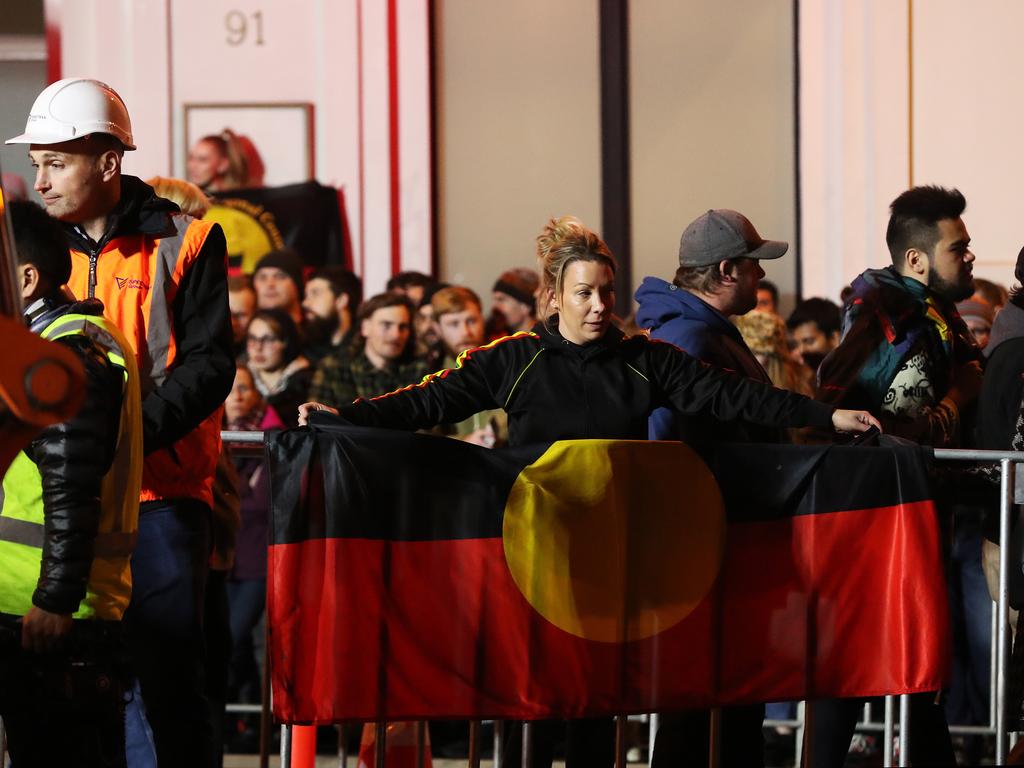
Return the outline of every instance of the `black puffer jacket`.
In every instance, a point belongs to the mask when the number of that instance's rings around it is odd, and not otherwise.
[[[24,451],[37,465],[41,474],[45,523],[45,534],[40,577],[32,599],[34,605],[54,613],[73,613],[85,595],[101,513],[100,498],[102,477],[109,471],[115,453],[122,401],[123,370],[109,361],[101,348],[86,336],[68,335],[56,341],[76,353],[85,368],[85,399],[77,415],[69,421],[45,428]],[[68,304],[57,298],[45,300],[42,306],[33,305],[29,317],[33,331],[39,332],[59,317],[68,313],[102,315],[103,304],[96,300]]]
[[[564,439],[647,439],[649,414],[657,407],[668,407],[685,414],[708,412],[723,422],[739,418],[752,423],[773,427],[830,426],[833,407],[705,364],[669,344],[641,336],[627,337],[612,327],[602,339],[582,347],[572,344],[540,322],[531,332],[517,334],[461,354],[456,367],[427,377],[423,382],[384,396],[356,402],[340,409],[340,416],[354,424],[416,430],[442,423],[457,423],[480,411],[501,408],[509,414],[509,444],[513,446]]]

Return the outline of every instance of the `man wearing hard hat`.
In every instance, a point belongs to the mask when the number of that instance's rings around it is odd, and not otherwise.
[[[103,82],[74,78],[52,83],[36,98],[24,132],[6,143],[30,145],[28,154],[36,171],[35,189],[49,214],[63,223],[71,254],[72,272],[67,286],[77,299],[97,297],[135,350],[142,388],[144,462],[137,543],[132,559],[132,599],[125,616],[131,661],[138,676],[161,767],[203,765],[209,761],[212,734],[202,685],[204,648],[201,623],[209,547],[213,478],[218,455],[221,407],[231,387],[235,368],[226,287],[226,244],[220,226],[192,219],[135,177],[121,174],[123,152],[135,149],[128,111],[119,95]]]

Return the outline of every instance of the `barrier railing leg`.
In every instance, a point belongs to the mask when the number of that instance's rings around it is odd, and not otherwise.
[[[280,762],[281,768],[291,768],[291,727],[287,725],[282,725],[280,739]]]
[[[416,768],[424,768],[425,764],[425,747],[427,739],[427,724],[424,720],[415,723],[415,764]]]
[[[722,713],[720,708],[715,708],[711,710],[709,728],[709,753],[708,764],[709,768],[718,768],[720,764],[721,736],[722,722]]]
[[[900,696],[900,722],[899,745],[900,752],[898,762],[899,768],[905,768],[910,765],[909,758],[909,746],[911,725],[910,720],[910,695],[904,694]]]
[[[883,765],[887,768],[893,768],[894,752],[893,748],[894,736],[894,721],[895,697],[889,694],[885,699],[883,739]]]
[[[615,768],[626,768],[627,738],[627,733],[626,728],[628,719],[625,715],[620,715],[615,717]]]
[[[813,734],[814,708],[812,703],[805,701],[800,703],[802,704],[801,726],[797,738],[803,737],[797,744],[797,753],[795,765],[800,766],[803,759],[803,765],[810,766],[814,751]]]
[[[532,752],[533,730],[533,723],[524,720],[522,730],[522,757],[521,762],[522,768],[532,768]]]
[[[1000,512],[999,525],[1000,537],[998,605],[998,631],[997,638],[998,648],[996,698],[996,746],[995,763],[1000,764],[1005,763],[1007,742],[1006,735],[1006,697],[1007,669],[1009,657],[1008,641],[1009,637],[1008,612],[1010,517],[1014,496],[1014,474],[1012,461],[1007,458],[1000,461],[1001,477]]]
[[[481,725],[480,721],[474,720],[469,722],[469,739],[468,762],[469,768],[479,768],[481,757],[481,747],[480,743],[481,729]]]
[[[338,737],[337,750],[338,764],[339,768],[347,768],[348,755],[347,742],[347,726],[344,724],[338,724]]]
[[[505,722],[501,720],[494,720],[494,737],[493,768],[503,768],[503,757],[502,752],[503,750]]]
[[[990,636],[991,640],[990,655],[990,666],[989,727],[996,730],[996,715],[998,663],[998,653],[999,645],[998,641],[999,619],[998,594],[992,608]]]
[[[269,633],[269,628],[265,626],[264,635],[264,646],[265,650],[261,688],[260,743],[259,768],[269,768],[270,754],[272,747],[272,734],[273,722],[271,714],[273,697],[271,682],[271,667]],[[282,762],[282,768],[286,765]]]
[[[384,768],[386,759],[387,721],[382,721],[375,724],[375,768]]]
[[[799,768],[804,765],[804,735],[807,731],[807,723],[805,719],[807,716],[807,701],[797,701],[797,726],[794,732],[794,740],[793,744],[797,754],[795,755],[793,764]]]
[[[660,717],[658,713],[651,713],[649,717],[648,746],[648,765],[653,761],[653,757],[655,742],[660,721]]]

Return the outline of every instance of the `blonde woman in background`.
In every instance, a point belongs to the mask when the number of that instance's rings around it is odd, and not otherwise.
[[[767,373],[772,383],[777,387],[810,397],[814,397],[813,373],[808,367],[795,362],[789,348],[785,322],[777,315],[755,310],[733,319],[745,342]]]
[[[171,201],[178,205],[182,212],[197,219],[202,219],[206,214],[211,206],[211,201],[201,189],[193,183],[177,178],[154,176],[145,182],[153,188],[157,196]]]

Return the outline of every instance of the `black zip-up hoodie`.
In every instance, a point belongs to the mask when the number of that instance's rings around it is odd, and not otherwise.
[[[173,305],[173,323],[177,355],[163,382],[148,391],[143,379],[143,441],[145,454],[171,446],[194,429],[223,403],[230,391],[235,371],[231,327],[227,299],[226,243],[220,225],[215,225],[209,233],[195,262],[181,280]],[[153,189],[134,176],[121,176],[121,199],[110,216],[107,229],[100,241],[96,243],[74,224],[64,224],[71,248],[99,258],[105,245],[116,237],[140,235],[156,238],[170,236],[176,232],[170,215],[180,210],[175,203],[157,196]],[[90,287],[96,281],[92,267],[90,277]]]
[[[423,382],[380,397],[357,401],[340,409],[340,416],[353,424],[413,430],[461,421],[482,410],[503,408],[509,415],[509,444],[513,446],[567,439],[647,439],[649,413],[662,405],[686,414],[708,412],[724,422],[738,418],[772,427],[831,426],[832,407],[742,376],[707,366],[672,345],[639,336],[626,337],[613,327],[601,339],[581,347],[568,342],[557,331],[557,317],[538,324],[529,332],[522,332],[461,354],[455,367],[424,378]]]
[[[1024,393],[1024,310],[1019,299],[1014,298],[996,316],[989,342],[983,353],[988,359],[981,394],[979,398],[978,423],[978,446],[984,449],[1009,450],[1017,431]]]
[[[33,604],[52,613],[66,614],[75,612],[86,593],[101,513],[101,484],[114,459],[119,431],[122,400],[123,370],[109,361],[103,350],[86,335],[70,334],[55,340],[73,351],[83,364],[85,376],[85,394],[82,406],[72,419],[44,428],[25,449],[26,455],[35,462],[40,472],[44,513],[44,540],[40,575],[32,599]],[[104,306],[97,300],[73,303],[57,294],[32,304],[25,313],[32,331],[39,334],[54,321],[68,313],[102,315]]]

